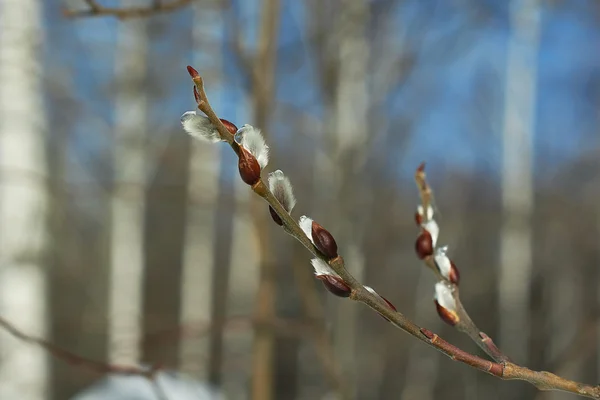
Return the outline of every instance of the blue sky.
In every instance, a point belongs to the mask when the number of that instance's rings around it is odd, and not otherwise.
[[[504,0],[479,2],[477,8],[461,2],[407,0],[390,8],[398,36],[407,31],[408,46],[416,46],[417,60],[403,84],[387,96],[382,112],[392,121],[405,115],[414,117],[404,158],[399,161],[390,157],[392,165],[400,175],[411,174],[415,165],[421,160],[498,177],[501,159],[501,139],[507,42],[509,32],[508,9]],[[551,175],[593,148],[600,146],[598,123],[600,95],[600,8],[594,0],[557,2],[556,6],[542,8],[540,45],[537,64],[538,72],[534,147],[536,176]],[[47,64],[56,71],[67,69],[77,99],[83,102],[83,113],[91,118],[101,118],[109,127],[112,122],[112,106],[107,91],[114,76],[114,47],[118,22],[113,17],[67,21],[60,18],[54,5],[48,4]],[[183,38],[190,38],[192,19],[190,8],[154,19],[153,23],[168,27],[155,39],[150,56],[155,75],[162,77],[163,94],[153,106],[159,128],[169,132],[169,120],[177,129],[180,114],[193,106],[189,80],[185,72],[186,65],[200,59],[190,50],[181,50],[181,59],[164,60],[165,52],[170,59]],[[280,60],[277,76],[277,101],[301,108],[318,118],[323,114],[309,47],[305,41],[305,18],[309,17],[301,2],[286,1],[282,9],[279,40]],[[222,115],[243,123],[250,113],[243,101],[243,81],[230,53],[227,53],[226,81],[220,86],[208,83],[209,93],[218,99],[217,107]],[[106,148],[105,135],[88,131],[101,128],[102,124],[88,124],[84,118],[77,126],[74,152],[91,152]],[[258,22],[257,1],[234,1],[237,13],[244,18],[241,25],[248,48],[254,47]],[[223,40],[222,46],[226,49],[227,31],[214,23],[215,36]],[[371,27],[377,39],[378,22]],[[282,121],[275,121],[275,127],[282,127]],[[373,152],[386,151],[377,146]],[[278,134],[277,140],[286,140]]]

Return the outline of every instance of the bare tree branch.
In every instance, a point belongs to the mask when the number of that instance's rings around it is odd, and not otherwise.
[[[65,8],[63,10],[63,16],[70,18],[93,17],[111,16],[122,19],[146,17],[155,14],[172,12],[191,4],[193,0],[173,0],[169,2],[165,2],[158,0],[153,1],[151,5],[147,6],[125,7],[106,7],[102,5],[96,0],[85,0],[86,5],[88,6],[88,10],[76,10]]]
[[[257,181],[251,185],[252,190],[266,201],[278,216],[285,231],[291,235],[297,240],[315,257],[325,262],[341,278],[342,282],[350,291],[349,298],[362,303],[376,311],[392,324],[417,339],[438,350],[453,360],[504,380],[522,380],[530,383],[540,390],[554,390],[563,391],[591,398],[600,398],[600,386],[594,386],[569,380],[545,371],[534,371],[505,360],[499,362],[489,361],[467,352],[447,342],[434,333],[417,325],[401,313],[392,308],[391,304],[380,296],[368,290],[346,270],[343,258],[338,255],[330,259],[319,251],[296,222],[276,198],[260,176]],[[229,144],[239,157],[241,153],[247,151],[234,141],[234,136],[218,117],[210,105],[205,92],[202,78],[193,68],[188,67],[197,91],[198,107],[209,119],[220,135],[221,139]],[[478,340],[482,346],[497,357],[504,358],[488,336],[478,332]],[[426,199],[427,204],[431,204],[431,192]]]
[[[435,262],[433,253],[423,259],[424,263],[436,274],[437,278],[444,281],[452,287],[453,296],[456,302],[459,320],[455,327],[460,331],[464,333],[495,361],[500,362],[508,361],[508,357],[501,353],[501,352],[490,337],[479,329],[472,320],[460,300],[458,284],[454,282],[449,281],[447,277],[441,274]],[[424,169],[424,163],[416,169],[415,180],[421,200],[422,210],[435,209],[435,200],[433,192],[426,179],[426,175]],[[421,217],[420,225],[426,224],[430,220],[430,216],[428,212],[424,211]],[[435,252],[435,245],[432,250]]]
[[[68,364],[82,368],[99,374],[112,373],[123,375],[135,375],[144,377],[148,379],[153,380],[160,367],[156,366],[149,368],[142,368],[137,366],[133,366],[110,364],[97,361],[86,358],[59,347],[43,339],[32,336],[23,332],[0,316],[0,327],[16,338],[24,342],[41,347],[57,358],[62,360]]]

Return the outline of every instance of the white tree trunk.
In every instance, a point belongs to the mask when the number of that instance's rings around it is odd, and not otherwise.
[[[47,165],[45,147],[47,121],[42,100],[43,82],[41,67],[41,40],[44,36],[43,21],[43,3],[36,0],[2,0],[0,5],[0,171],[2,179],[0,183],[0,314],[25,332],[44,337],[47,333],[45,249],[48,241],[47,220],[48,203],[46,182],[47,176]],[[15,339],[4,332],[0,332],[0,399],[36,400],[46,398],[49,392],[47,355],[44,350]]]
[[[142,19],[126,20],[119,23],[118,40],[116,56],[116,75],[119,80],[116,101],[113,163],[114,167],[114,185],[111,201],[111,222],[109,298],[109,361],[116,363],[139,363],[140,352],[143,274],[144,261],[143,250],[146,174],[146,164],[145,155],[148,112],[146,90],[143,83],[146,72],[146,55],[148,46],[146,28],[146,22]]]
[[[360,148],[364,145],[367,132],[367,116],[369,101],[367,81],[367,72],[369,57],[366,29],[369,17],[369,6],[365,0],[344,0],[340,7],[339,23],[336,27],[335,35],[339,44],[338,67],[339,78],[336,96],[335,124],[336,134],[334,155],[335,165],[343,168],[332,175],[337,178],[332,189],[337,188],[338,195],[336,201],[348,201],[344,193],[349,183],[343,182],[359,171],[342,170],[348,167],[359,168],[359,162],[349,163],[346,159],[350,152],[362,152]],[[357,346],[357,322],[358,308],[347,302],[338,302],[335,314],[337,318],[334,333],[334,344],[337,359],[351,381],[357,382],[357,362],[355,358]],[[361,221],[351,221],[344,215],[336,215],[333,234],[345,242],[344,251],[347,270],[360,281],[364,281],[364,254],[361,245]]]
[[[187,215],[183,269],[182,273],[181,324],[204,322],[210,322],[212,297],[211,292],[212,277],[214,265],[214,245],[215,219],[221,159],[220,148],[195,140],[191,140],[191,151],[189,163],[189,173]],[[194,65],[201,68],[201,72],[210,89],[211,103],[219,113],[223,87],[221,74],[223,67],[223,58],[221,53],[222,37],[224,31],[222,10],[218,8],[212,10],[201,4],[193,5],[195,16],[193,27],[194,54]],[[184,339],[180,346],[180,369],[206,379],[205,363],[208,347],[206,337],[196,340]]]
[[[532,142],[534,133],[537,71],[536,65],[539,43],[539,6],[537,0],[513,0],[511,4],[511,24],[512,30],[508,44],[503,137],[503,223],[501,235],[499,289],[500,323],[499,343],[503,351],[520,362],[526,362],[528,355],[529,327],[529,292],[532,268],[532,241],[531,218],[533,203]]]

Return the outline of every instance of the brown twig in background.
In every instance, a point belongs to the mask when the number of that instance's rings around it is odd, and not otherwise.
[[[338,255],[330,259],[319,251],[296,222],[272,193],[259,175],[257,181],[251,185],[253,191],[265,200],[277,215],[284,229],[304,246],[315,257],[327,263],[330,268],[337,273],[346,287],[350,290],[349,297],[366,305],[376,311],[392,324],[417,339],[440,351],[453,360],[505,380],[522,380],[530,383],[540,390],[558,390],[593,398],[600,398],[600,387],[571,381],[545,371],[534,371],[507,361],[495,362],[480,358],[446,342],[436,334],[417,325],[401,313],[392,308],[391,304],[381,297],[369,291],[346,270],[343,258]],[[241,151],[245,151],[233,139],[233,135],[218,117],[210,105],[205,92],[202,78],[193,68],[188,67],[198,93],[198,107],[209,119],[212,124],[218,131],[222,140],[227,142],[239,156]],[[496,356],[497,348],[486,334],[482,335],[477,331],[477,341],[482,343],[483,347]]]
[[[23,332],[0,316],[0,326],[6,331],[14,337],[24,342],[41,347],[52,355],[68,364],[96,373],[104,374],[109,373],[113,373],[123,375],[132,375],[141,376],[153,380],[157,372],[162,368],[158,366],[154,366],[150,368],[143,368],[136,366],[130,366],[109,364],[89,359],[76,354],[55,345],[43,339],[32,336]]]
[[[103,6],[96,0],[85,0],[88,10],[81,10],[63,9],[63,15],[69,18],[92,17],[112,16],[121,19],[146,17],[154,14],[171,12],[188,5],[194,0],[173,0],[169,2],[155,1],[150,6],[122,7],[107,7]]]

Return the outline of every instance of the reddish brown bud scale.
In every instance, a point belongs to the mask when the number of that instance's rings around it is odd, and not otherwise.
[[[421,173],[424,172],[425,168],[425,162],[422,162],[417,168],[417,172]]]
[[[427,230],[422,230],[421,234],[418,237],[415,244],[415,248],[417,255],[420,259],[424,259],[429,256],[433,255],[433,244],[431,235]]]
[[[421,225],[423,221],[423,216],[418,212],[416,212],[415,215],[415,222],[417,226],[421,226]]]
[[[237,126],[231,122],[225,119],[220,119],[220,120],[224,125],[230,133],[234,135],[238,130]]]
[[[384,297],[382,296],[380,296],[387,304],[391,310],[397,311],[396,307],[388,300]]]
[[[347,284],[340,278],[335,276],[329,275],[318,275],[317,278],[321,280],[323,284],[328,291],[336,296],[341,297],[349,297],[351,293],[351,290]]]
[[[441,319],[448,324],[452,326],[455,326],[459,321],[460,320],[456,312],[449,310],[442,306],[435,300],[434,301],[436,308],[436,310]]]
[[[388,300],[384,297],[380,295],[378,296],[387,304],[389,308],[395,311],[397,311],[396,307]],[[379,315],[384,319],[389,322],[391,322],[389,319],[382,314],[380,313]]]
[[[450,282],[456,285],[458,285],[460,280],[460,274],[458,269],[455,264],[451,261],[450,260],[451,266],[448,278]]]
[[[272,218],[275,223],[280,226],[283,226],[283,222],[281,218],[280,217],[270,205],[269,207],[269,211]]]
[[[322,254],[331,259],[337,257],[337,250],[338,250],[336,242],[332,235],[323,227],[319,224],[313,221],[311,231],[313,241],[315,246]]]
[[[420,331],[422,334],[430,340],[433,340],[435,336],[435,334],[429,330],[425,328],[421,328]]]
[[[253,185],[259,181],[260,177],[261,169],[259,164],[255,157],[247,150],[241,146],[239,155],[238,166],[239,172],[242,179],[245,183],[249,185]]]
[[[192,67],[188,65],[187,68],[187,70],[189,74],[192,79],[195,79],[199,77],[199,74],[197,70]]]

